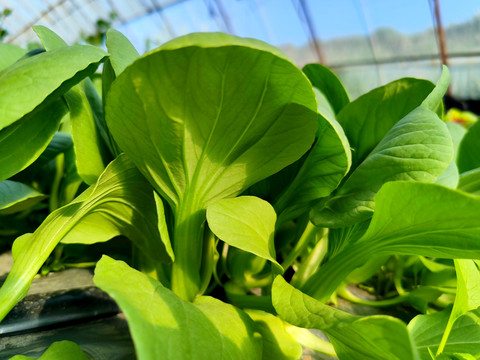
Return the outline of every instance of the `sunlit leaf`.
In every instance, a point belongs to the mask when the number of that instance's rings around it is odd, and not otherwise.
[[[202,359],[262,359],[262,342],[254,323],[246,314],[232,306],[210,297],[199,297],[194,304],[186,302],[156,281],[120,262],[105,256],[97,264],[94,280],[95,284],[115,299],[126,316],[139,360],[156,360],[160,358],[167,360]]]
[[[415,346],[408,332],[407,327],[401,320],[393,317],[381,315],[362,317],[352,315],[324,304],[304,294],[287,283],[281,276],[277,276],[272,287],[272,301],[276,311],[282,319],[296,326],[321,330],[328,335],[334,347],[339,359],[352,359],[365,360],[376,359],[390,360],[419,359]]]
[[[108,166],[97,182],[69,204],[51,213],[37,229],[33,234],[26,237],[20,237],[21,246],[14,246],[14,264],[5,282],[0,289],[0,320],[4,317],[17,302],[24,297],[34,277],[57,244],[61,241],[72,243],[94,243],[108,240],[117,235],[124,235],[134,242],[136,246],[153,259],[167,262],[171,259],[168,254],[171,250],[166,249],[160,237],[157,225],[157,217],[152,189],[148,183],[125,156],[120,156]]]
[[[281,269],[275,258],[275,251],[274,236],[276,217],[273,207],[267,202],[256,197],[248,196],[243,196],[231,199],[224,199],[214,203],[207,208],[207,219],[209,227],[216,236],[228,244],[271,261]]]

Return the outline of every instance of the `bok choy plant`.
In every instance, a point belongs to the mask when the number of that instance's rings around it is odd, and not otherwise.
[[[0,147],[5,147],[0,158],[0,211],[24,203],[25,208],[46,198],[25,183],[43,158],[52,159],[61,152],[64,164],[56,169],[64,185],[51,188],[49,213],[37,228],[18,237],[13,244],[14,265],[0,291],[0,320],[25,296],[35,275],[59,244],[94,244],[124,236],[131,241],[135,250],[127,263],[105,255],[95,266],[94,283],[116,300],[127,318],[138,359],[298,359],[304,347],[345,359],[470,359],[480,353],[480,330],[477,313],[480,251],[478,124],[467,130],[443,122],[443,97],[449,85],[449,71],[445,67],[436,85],[426,80],[407,78],[393,81],[351,101],[339,79],[326,67],[313,63],[300,70],[279,50],[261,41],[217,33],[190,34],[173,40],[142,56],[114,29],[107,33],[108,54],[92,46],[69,45],[48,29],[37,26],[36,31],[46,51],[32,57],[15,58],[0,72]],[[381,309],[401,305],[411,314],[406,320],[387,315],[359,316],[324,303],[340,298]],[[44,354],[63,351],[62,359],[85,358],[85,353],[71,342],[58,342]],[[362,300],[351,291],[354,285],[377,296],[377,300]],[[102,62],[101,90],[96,88],[90,78]],[[309,331],[316,328],[328,336],[329,343]],[[52,151],[63,138],[66,147]],[[27,149],[22,144],[27,140],[33,145]]]

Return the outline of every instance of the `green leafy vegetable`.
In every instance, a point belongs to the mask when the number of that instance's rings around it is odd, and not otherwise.
[[[262,349],[262,341],[253,321],[242,311],[211,297],[201,297],[193,304],[184,301],[156,281],[118,261],[104,256],[97,265],[94,280],[96,285],[108,293],[118,302],[130,323],[130,328],[139,360],[153,359],[210,359],[214,356],[219,359],[261,359]]]
[[[124,35],[118,31],[114,29],[109,29],[106,34],[106,45],[110,54],[110,60],[111,64],[117,77],[123,70],[140,56],[138,52]]]
[[[468,131],[463,138],[459,146],[457,162],[460,173],[462,174],[466,172],[480,167],[480,161],[477,155],[480,150],[480,141],[479,143],[480,135],[480,122],[477,122],[470,127]]]
[[[288,324],[284,323],[281,319],[269,313],[258,310],[246,310],[246,313],[254,320],[259,332],[261,333],[263,340],[263,359],[292,360],[301,358],[302,353],[302,347],[298,341],[290,335],[287,329]]]
[[[108,157],[99,129],[102,120],[95,117],[99,112],[101,107],[97,105],[97,114],[92,107],[92,102],[97,101],[94,96],[96,92],[90,80],[86,79],[65,94],[65,99],[70,111],[70,118],[76,158],[76,167],[81,178],[89,185],[94,183],[105,168]],[[48,52],[60,48],[66,48],[67,44],[56,34],[50,30],[42,26],[37,26],[34,29]],[[99,116],[103,117],[103,113]]]
[[[215,235],[228,244],[266,259],[278,266],[280,272],[284,271],[275,259],[274,235],[276,216],[274,209],[269,203],[256,197],[248,196],[242,196],[231,199],[223,199],[208,206],[206,215],[209,227]]]
[[[462,173],[459,178],[458,189],[462,190],[475,195],[480,195],[480,168],[476,169]]]
[[[71,203],[51,213],[31,236],[16,239],[20,244],[14,252],[14,265],[0,291],[0,319],[2,319],[19,300],[24,297],[34,277],[51,252],[60,241],[75,243],[91,243],[105,241],[119,234],[127,236],[148,256],[168,262],[170,259],[171,249],[164,247],[158,232],[156,211],[151,187],[125,156],[121,156],[109,165],[96,184],[93,185]]]
[[[23,56],[26,52],[25,50],[15,45],[7,43],[0,43],[0,71],[6,68],[14,63]]]
[[[41,25],[33,26],[33,29],[41,41],[43,45],[47,51],[66,47],[68,46],[66,42],[53,31]]]
[[[68,341],[60,341],[52,344],[38,360],[66,360],[64,359],[73,360],[89,360],[89,358],[82,350],[78,345],[72,342]],[[18,355],[9,359],[12,360],[30,360],[35,359],[26,356]]]
[[[354,316],[328,306],[300,292],[287,283],[281,276],[277,276],[274,282],[272,290],[272,298],[273,304],[280,317],[293,325],[321,330],[328,335],[340,359],[396,359],[400,360],[407,359],[419,359],[418,353],[405,325],[401,320],[387,316],[379,316],[362,317]]]
[[[320,64],[308,64],[303,69],[304,72],[315,87],[325,95],[335,114],[337,114],[350,102],[348,94],[337,76],[328,68]]]
[[[449,71],[445,66],[436,85],[424,80],[405,78],[384,85],[352,101],[338,77],[324,65],[310,64],[301,71],[277,49],[260,41],[216,33],[192,34],[175,39],[142,56],[120,32],[110,29],[105,37],[109,55],[96,47],[81,45],[68,46],[58,35],[43,26],[33,28],[45,47],[29,52],[0,43],[0,235],[2,248],[16,237],[12,247],[14,265],[0,291],[0,320],[25,294],[43,263],[42,273],[70,266],[92,266],[104,252],[127,260],[136,270],[105,255],[97,264],[93,281],[117,301],[128,320],[138,359],[295,359],[302,356],[302,347],[342,359],[472,359],[480,354],[478,323],[480,244],[480,170],[477,123],[468,129],[440,121],[443,111],[442,99],[449,85]],[[358,316],[323,304],[330,298],[335,303],[401,310],[399,317],[409,319],[417,310],[429,315],[417,316],[408,326],[399,318],[384,315]],[[54,343],[41,359],[85,358],[85,354],[72,342]],[[94,73],[103,62],[102,74]]]
[[[83,78],[93,73],[100,63],[104,60],[105,54],[101,49],[85,45],[76,45],[70,47],[60,48],[42,53],[15,63],[0,73],[0,129],[4,128],[25,116],[48,98],[55,99],[55,95],[61,95]]]
[[[375,148],[353,172],[335,195],[325,205],[321,204],[316,211],[312,213],[312,221],[319,226],[338,227],[350,226],[367,219],[372,216],[375,206],[373,197],[383,184],[392,181],[406,180],[428,182],[434,182],[441,173],[446,169],[453,157],[453,149],[450,135],[446,126],[433,112],[423,107],[419,107],[406,116],[392,128]]]
[[[205,207],[220,199],[237,195],[254,183],[273,174],[301,157],[312,144],[317,124],[315,95],[306,77],[276,49],[258,41],[219,34],[192,34],[172,41],[141,58],[125,69],[112,85],[107,101],[107,123],[116,141],[171,207],[176,218],[173,232],[176,261],[173,265],[172,284],[174,292],[186,299],[193,299],[200,286],[199,271],[203,238],[202,224],[205,220]]]
[[[319,115],[319,129],[317,130],[318,136],[314,145],[292,181],[273,203],[276,210],[279,214],[279,223],[281,224],[288,220],[294,219],[303,213],[308,212],[311,206],[315,201],[328,196],[335,190],[349,170],[351,165],[351,153],[348,141],[341,127],[338,123],[333,115],[329,115],[318,106]],[[320,100],[317,92],[317,100]]]
[[[415,182],[402,182],[387,182],[375,196],[375,212],[366,233],[356,242],[323,266],[313,275],[308,280],[301,290],[318,298],[326,300],[346,276],[357,267],[373,256],[388,254],[407,254],[447,258],[479,258],[480,245],[477,240],[480,232],[478,221],[480,214],[480,199],[474,196],[438,185]]]
[[[443,336],[437,351],[437,356],[443,352],[454,323],[463,315],[469,311],[477,309],[480,305],[480,273],[476,264],[473,260],[465,259],[455,259],[455,267],[457,275],[457,290],[454,304]]]
[[[375,89],[366,94],[361,96],[344,107],[338,115],[337,120],[343,128],[351,146],[352,150],[352,165],[354,170],[360,164],[377,145],[398,121],[403,118],[416,108],[421,105],[422,102],[434,88],[433,84],[427,81],[408,78],[404,78]]]
[[[46,198],[45,195],[26,185],[18,182],[8,180],[0,181],[0,215],[10,214],[21,211],[28,208]]]
[[[408,324],[408,328],[417,346],[421,360],[431,360],[430,352],[435,354],[439,346],[445,331],[450,316],[451,306],[444,310],[427,315],[418,315]],[[451,353],[467,353],[473,355],[477,355],[480,351],[480,320],[477,312],[469,312],[457,319],[453,325],[452,330],[445,347],[444,351],[446,354]]]

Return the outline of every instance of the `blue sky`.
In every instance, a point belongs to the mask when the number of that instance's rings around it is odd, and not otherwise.
[[[146,45],[146,39],[150,39],[154,47],[173,37],[196,31],[228,31],[217,4],[221,5],[229,21],[232,32],[238,35],[257,38],[278,46],[288,44],[302,45],[308,41],[308,31],[301,19],[302,15],[300,0],[186,0],[172,6],[167,6],[171,0],[76,0],[77,8],[96,5],[96,10],[88,12],[89,18],[82,12],[82,21],[93,23],[99,17],[107,17],[111,8],[109,4],[115,4],[119,12],[123,14],[123,18],[136,17],[146,5],[158,4],[164,8],[161,15],[157,13],[139,17],[124,24],[114,24],[116,28],[124,33],[142,53]],[[433,22],[429,5],[430,0],[304,0],[315,24],[315,31],[320,39],[327,40],[337,37],[370,33],[380,27],[390,26],[400,32],[407,34],[423,31],[432,27]],[[439,0],[442,12],[442,18],[445,26],[466,21],[476,15],[480,15],[480,0]],[[73,2],[67,2],[54,12],[38,23],[48,26],[69,40],[74,32],[75,21],[69,20],[65,17],[65,11],[59,11],[68,5],[74,10]],[[14,15],[5,23],[15,29],[16,15],[33,15],[34,12],[46,9],[47,3],[55,3],[59,0],[37,0],[29,2],[29,7],[22,7],[14,0],[0,0],[0,4],[14,9]],[[50,24],[49,19],[53,19],[58,15],[67,21]]]
[[[432,27],[433,22],[428,0],[305,0],[312,18],[317,35],[323,40],[352,35],[365,34],[381,27],[390,27],[405,34],[420,32]],[[301,21],[302,11],[298,0],[219,0],[230,23],[230,27],[237,35],[257,38],[275,45],[291,44],[301,45],[308,41],[307,29],[305,23]],[[117,27],[121,32],[131,33],[131,37],[140,36],[133,30],[140,28],[147,34],[157,34],[151,37],[155,45],[166,41],[171,35],[177,36],[196,31],[226,31],[227,29],[214,0],[189,0],[165,9],[163,15],[154,14],[134,21],[127,25]],[[440,0],[442,20],[445,26],[466,21],[480,14],[480,0]],[[173,35],[167,28],[173,29]],[[163,30],[159,32],[159,25]]]

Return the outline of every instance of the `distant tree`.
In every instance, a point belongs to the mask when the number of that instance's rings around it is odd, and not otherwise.
[[[3,40],[9,33],[7,29],[5,28],[4,27],[4,22],[7,17],[12,14],[12,10],[8,8],[4,8],[2,12],[0,12],[0,41],[4,41]]]

